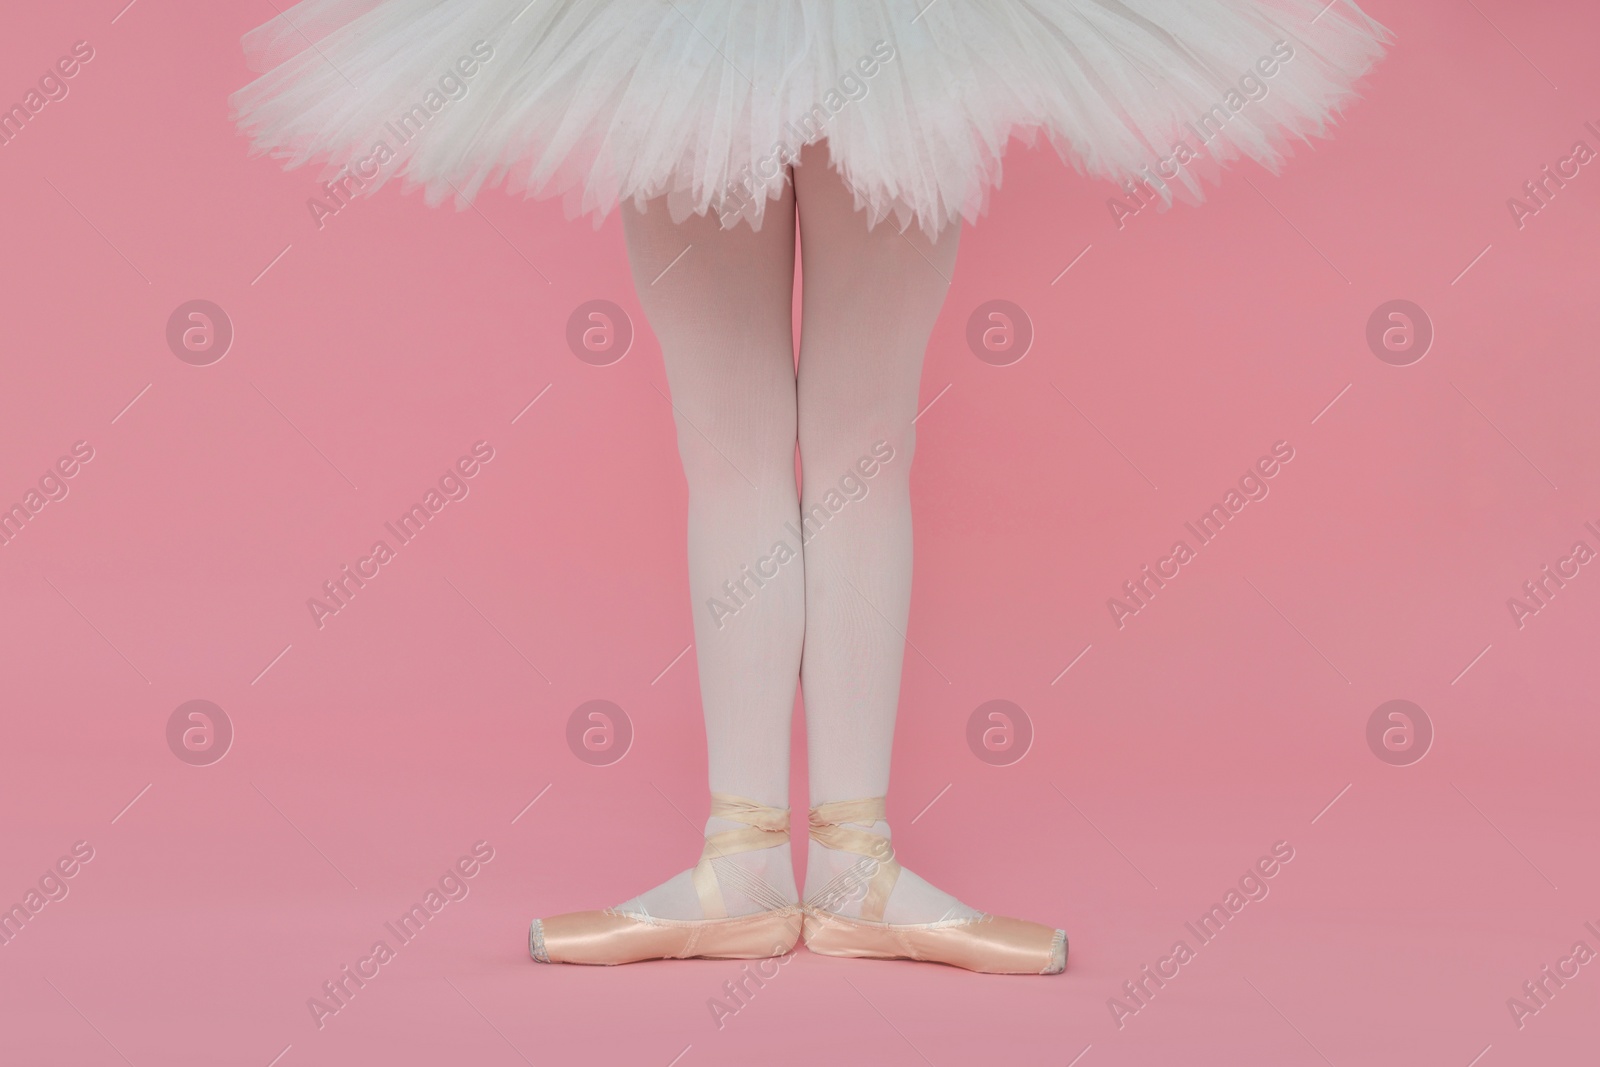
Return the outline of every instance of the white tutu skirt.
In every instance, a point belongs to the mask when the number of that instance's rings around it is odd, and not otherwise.
[[[1002,154],[1013,135],[1030,142],[1040,133],[1075,168],[1156,200],[1200,197],[1200,176],[1241,155],[1276,170],[1295,141],[1323,133],[1390,38],[1350,0],[1037,0],[304,0],[244,38],[246,53],[263,76],[233,95],[234,117],[258,149],[297,165],[321,161],[334,196],[366,195],[395,177],[464,206],[486,184],[533,196],[562,196],[569,216],[605,217],[620,201],[667,197],[674,218],[714,212],[726,226],[759,222],[803,146],[820,140],[872,225],[889,217],[933,235],[960,216],[975,221],[1000,182]]]

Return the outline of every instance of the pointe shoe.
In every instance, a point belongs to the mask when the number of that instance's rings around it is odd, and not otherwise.
[[[901,869],[888,838],[844,823],[869,825],[885,819],[884,797],[823,804],[809,811],[810,837],[828,849],[856,853],[869,862],[855,865],[804,905],[803,940],[810,951],[832,956],[881,959],[907,959],[941,963],[983,973],[1012,974],[1058,974],[1066,967],[1067,941],[1065,931],[1022,920],[988,915],[917,924],[891,924],[883,921],[884,910]],[[843,915],[834,911],[845,899],[861,898],[860,918]]]
[[[657,959],[709,958],[720,959],[757,959],[785,955],[795,947],[802,927],[802,909],[753,876],[741,879],[739,889],[769,908],[750,915],[729,917],[712,860],[789,843],[789,814],[787,809],[769,808],[739,797],[712,794],[712,817],[745,823],[747,827],[710,834],[692,876],[705,918],[694,920],[665,919],[611,909],[571,913],[532,921],[529,933],[529,953],[536,962],[614,965]]]

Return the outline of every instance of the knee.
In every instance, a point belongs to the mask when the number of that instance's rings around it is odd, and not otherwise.
[[[855,452],[819,457],[802,453],[805,489],[802,504],[802,520],[822,526],[847,503],[865,499],[870,493],[875,499],[908,500],[911,450],[904,442],[897,446],[883,436]]]
[[[692,490],[717,491],[739,487],[770,488],[788,482],[792,489],[797,435],[796,417],[792,405],[774,405],[764,410],[731,404],[708,413],[676,412],[677,442],[685,474]]]
[[[916,441],[913,413],[879,409],[873,410],[845,405],[843,409],[810,416],[802,410],[798,422],[798,438],[803,465],[824,479],[835,479],[850,474],[864,478],[876,478],[885,473],[892,478],[908,477]]]

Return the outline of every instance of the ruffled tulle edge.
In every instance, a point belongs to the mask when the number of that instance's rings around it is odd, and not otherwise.
[[[481,189],[500,187],[509,195],[545,200],[559,199],[569,220],[589,216],[597,229],[623,201],[640,206],[663,197],[674,220],[715,213],[727,229],[744,222],[759,230],[767,205],[781,198],[790,180],[787,171],[811,145],[826,145],[829,166],[839,174],[871,228],[891,218],[900,231],[918,225],[931,238],[961,218],[972,224],[988,214],[993,195],[1003,186],[1002,161],[1013,141],[1031,150],[1042,140],[1081,175],[1110,183],[1121,194],[1164,211],[1176,202],[1198,203],[1204,199],[1203,185],[1215,186],[1228,165],[1247,155],[1276,175],[1301,146],[1330,135],[1350,105],[1361,97],[1361,85],[1395,38],[1390,31],[1361,13],[1364,26],[1371,31],[1370,50],[1358,65],[1343,71],[1313,109],[1280,115],[1258,130],[1266,142],[1245,150],[1228,136],[1212,136],[1171,174],[1164,165],[1175,157],[1153,154],[1149,163],[1137,168],[1102,158],[1070,134],[1045,121],[992,122],[980,135],[993,149],[971,162],[978,168],[960,201],[910,197],[887,184],[848,147],[841,148],[825,129],[805,137],[788,127],[769,153],[784,164],[773,178],[736,191],[730,181],[721,196],[711,195],[697,175],[679,170],[631,185],[613,176],[596,178],[597,162],[579,156],[541,177],[529,177],[527,154],[466,175],[415,174],[404,162],[390,175],[370,184],[357,183],[353,195],[370,195],[391,179],[407,194],[420,193],[431,206],[452,198],[458,210],[467,210]],[[324,149],[307,155],[302,147],[273,142],[257,112],[242,102],[243,90],[232,98],[231,118],[252,138],[252,156],[270,155],[292,166],[320,162],[322,182],[336,184],[350,173],[353,152]],[[245,49],[255,65],[274,69],[297,53],[277,20],[246,35]],[[296,26],[292,36],[313,49],[315,40],[347,25],[353,11],[377,8],[383,0],[336,0],[323,10],[342,9],[316,27]]]

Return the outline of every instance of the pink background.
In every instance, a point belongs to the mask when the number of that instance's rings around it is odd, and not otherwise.
[[[1591,165],[1520,231],[1505,202],[1600,120],[1599,16],[1586,4],[1372,0],[1400,41],[1334,139],[1302,152],[1280,179],[1240,166],[1204,205],[1112,223],[1105,188],[1016,145],[990,218],[968,234],[926,368],[916,481],[917,579],[890,808],[906,863],[976,906],[1066,926],[1073,952],[1064,977],[1028,980],[798,954],[719,1031],[706,1004],[741,965],[710,960],[601,969],[535,967],[524,947],[529,917],[615,903],[693,862],[707,799],[691,629],[684,565],[684,494],[658,352],[634,300],[616,218],[600,228],[494,192],[463,214],[391,190],[313,225],[314,175],[251,159],[227,122],[225,95],[247,79],[237,38],[275,13],[268,3],[91,0],[11,6],[0,42],[0,99],[9,102],[83,38],[96,56],[0,156],[4,219],[0,503],[14,503],[79,439],[95,456],[1,553],[0,904],[18,901],[80,839],[95,856],[0,954],[0,1061],[22,1064],[241,1065],[804,1062],[1130,1064],[1569,1065],[1600,1038],[1600,963],[1591,963],[1519,1030],[1505,1002],[1600,922],[1596,710],[1600,567],[1591,564],[1520,630],[1505,602],[1600,522],[1596,279],[1600,168]],[[304,603],[480,439],[496,453],[455,502],[319,632]],[[1296,459],[1121,631],[1105,604],[1279,439]],[[1271,887],[1119,1030],[1107,1004],[1279,840],[1296,850]],[[495,858],[320,1031],[305,1003],[480,839]],[[639,333],[627,357],[605,368],[580,362],[563,339],[572,309],[595,298],[626,308]],[[1438,331],[1427,357],[1402,368],[1375,359],[1363,336],[1373,309],[1395,298],[1420,303]],[[966,348],[967,318],[991,298],[1025,308],[1038,335],[1026,359],[995,368]],[[193,298],[221,304],[237,333],[220,363],[191,367],[166,347],[166,319]],[[567,716],[594,697],[621,705],[636,733],[625,759],[591,767],[567,749]],[[1368,716],[1397,697],[1422,706],[1437,734],[1421,763],[1387,766],[1366,745]],[[220,763],[186,766],[166,745],[168,717],[192,698],[223,707],[237,734]],[[991,767],[968,750],[967,718],[988,699],[1016,701],[1036,733],[1024,759]],[[806,805],[798,718],[794,807]]]

